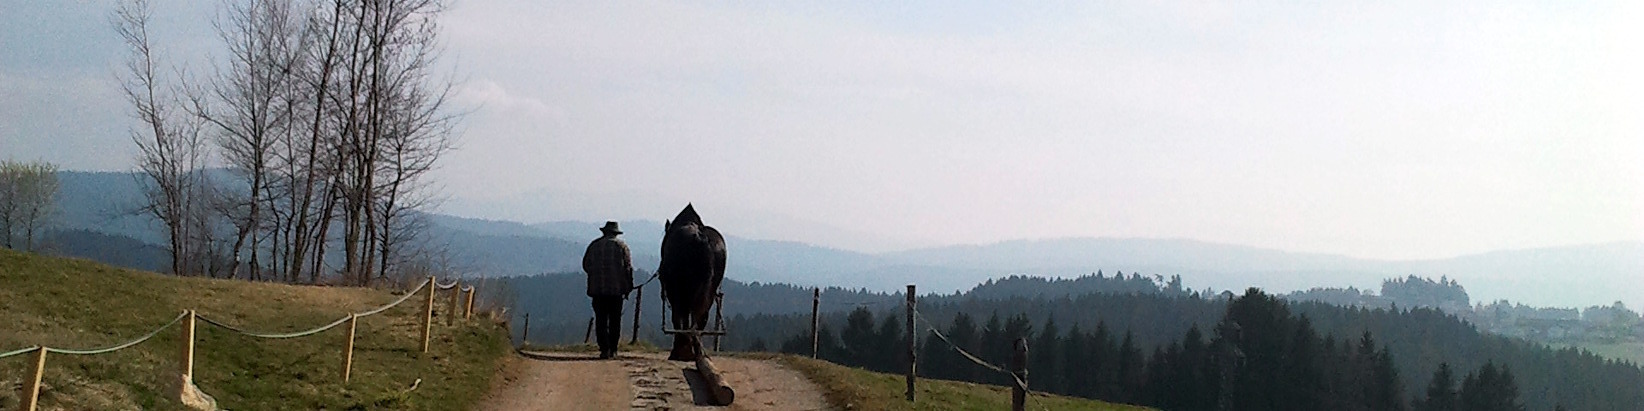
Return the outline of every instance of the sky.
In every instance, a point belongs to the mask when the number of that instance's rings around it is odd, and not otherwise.
[[[1644,4],[1629,1],[1465,2],[1392,1],[1288,2],[828,2],[823,6],[786,2],[647,3],[490,0],[454,2],[443,18],[443,68],[457,80],[455,102],[466,114],[459,145],[435,174],[445,213],[526,221],[668,218],[689,200],[709,219],[775,238],[867,251],[1057,237],[1179,238],[1387,260],[1441,258],[1493,250],[1644,240],[1644,41]],[[113,77],[124,52],[107,22],[112,1],[5,2],[0,10],[0,158],[43,159],[76,170],[130,170],[134,153],[126,131],[133,125]],[[187,70],[208,70],[213,1],[158,1],[161,49]]]

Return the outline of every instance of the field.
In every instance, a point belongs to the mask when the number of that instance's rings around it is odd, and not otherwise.
[[[1011,390],[1007,387],[941,380],[921,379],[916,382],[916,404],[909,404],[905,398],[905,376],[873,372],[793,355],[769,355],[751,354],[756,357],[768,356],[772,359],[799,371],[820,386],[829,403],[841,409],[890,410],[990,410],[1009,409]],[[1151,410],[1149,408],[1062,396],[1034,394],[1026,401],[1029,410]]]
[[[431,351],[420,353],[421,297],[413,297],[403,305],[359,320],[351,381],[344,385],[340,376],[346,325],[303,338],[270,340],[251,338],[199,322],[196,329],[195,383],[226,409],[463,409],[484,395],[496,370],[511,351],[504,331],[492,322],[477,320],[446,327],[442,317],[436,317]],[[134,339],[174,319],[185,309],[255,332],[290,332],[312,328],[398,299],[389,291],[353,288],[300,286],[178,277],[115,268],[81,260],[40,257],[0,249],[0,353],[37,345],[74,349],[100,348]],[[177,409],[181,406],[166,394],[179,366],[180,327],[172,326],[146,342],[121,351],[95,356],[48,355],[41,409]],[[21,387],[30,354],[0,359],[0,387]],[[14,409],[20,401],[17,389],[0,390],[0,409]]]

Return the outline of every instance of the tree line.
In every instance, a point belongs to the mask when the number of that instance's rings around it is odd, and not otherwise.
[[[1153,353],[1162,351],[1170,368],[1183,369],[1208,354],[1236,296],[1225,293],[1171,291],[1170,280],[1156,281],[1152,291],[1136,288],[1138,275],[1130,274],[1051,281],[1020,276],[996,280],[965,293],[919,296],[920,329],[932,324],[956,341],[975,341],[974,353],[1004,365],[1015,337],[1030,338],[1030,379],[1035,387],[1097,398],[1125,398],[1144,403],[1157,396],[1135,387],[1165,374],[1148,374],[1149,366],[1160,369]],[[1285,306],[1288,332],[1261,332],[1294,340],[1303,321],[1317,334],[1310,341],[1319,371],[1342,377],[1331,386],[1340,388],[1380,367],[1382,379],[1391,374],[1401,397],[1397,403],[1416,410],[1414,400],[1423,400],[1438,368],[1450,368],[1456,392],[1465,386],[1467,373],[1495,387],[1507,372],[1525,409],[1631,410],[1644,403],[1644,372],[1638,365],[1607,359],[1579,349],[1561,349],[1483,332],[1462,318],[1433,308],[1347,307],[1315,302],[1266,297]],[[832,289],[822,292],[820,349],[823,359],[895,373],[904,372],[905,322],[902,296]],[[743,285],[730,278],[725,285],[727,335],[723,345],[728,350],[783,351],[810,355],[809,289],[775,284]],[[580,288],[581,274],[566,274],[518,278],[519,313],[532,312],[532,340],[541,343],[580,343],[589,314]],[[920,374],[930,377],[1005,384],[1005,377],[959,359],[929,333],[920,332]],[[658,298],[648,287],[640,338],[660,343]],[[774,308],[779,311],[748,310],[743,302],[759,302],[752,307]],[[555,309],[527,309],[534,304],[563,304]],[[1067,374],[1078,369],[1093,370],[1076,376]],[[1077,287],[1082,294],[1061,293]],[[1373,344],[1363,344],[1367,332]]]
[[[1233,404],[1246,409],[1283,406],[1302,409],[1434,409],[1417,407],[1441,367],[1451,369],[1457,393],[1469,386],[1463,374],[1472,374],[1483,391],[1524,393],[1508,403],[1531,409],[1629,410],[1644,402],[1644,371],[1635,364],[1608,359],[1575,348],[1553,349],[1526,341],[1482,333],[1460,318],[1429,308],[1395,310],[1342,307],[1313,302],[1295,303],[1260,293],[1232,299],[1140,294],[1093,294],[1070,298],[981,300],[962,297],[922,297],[920,314],[969,351],[997,364],[1006,364],[1014,337],[1030,339],[1030,380],[1040,389],[1065,394],[1152,405],[1168,409],[1215,409],[1224,392],[1236,394]],[[899,332],[905,320],[899,306],[822,318],[821,356],[832,361],[895,373],[902,372],[899,348],[907,344]],[[808,316],[734,316],[728,323],[737,349],[774,350],[810,355]],[[1006,384],[1006,378],[960,358],[929,333],[920,333],[920,374],[935,378]],[[1268,385],[1280,385],[1295,392],[1272,392]],[[1241,373],[1224,373],[1230,360]],[[899,356],[895,360],[852,353]],[[870,329],[878,333],[874,339],[862,338]],[[996,313],[983,320],[971,313]],[[1233,377],[1223,391],[1223,376]],[[1476,398],[1501,398],[1495,394]]]
[[[451,82],[434,74],[439,15],[445,7],[441,0],[240,0],[225,2],[214,23],[223,52],[196,66],[169,64],[152,40],[152,8],[146,0],[131,0],[120,3],[112,21],[131,53],[120,76],[125,95],[140,125],[131,130],[147,199],[141,209],[164,226],[172,273],[294,282],[315,282],[332,273],[327,264],[342,261],[336,272],[345,283],[366,285],[400,267],[432,263],[414,260],[422,227],[414,212],[433,201],[424,177],[451,147],[454,117],[446,106]],[[215,167],[227,168],[228,173],[210,172]]]
[[[0,161],[0,246],[13,250],[32,251],[38,244],[39,238],[53,214],[56,206],[56,194],[60,185],[57,176],[57,165],[42,161],[25,162],[10,160]]]
[[[1083,330],[1077,325],[1062,333],[1053,318],[1046,320],[1038,331],[1024,314],[1002,319],[996,312],[980,325],[969,314],[958,314],[943,334],[955,345],[993,364],[1008,364],[1015,335],[1031,339],[1028,379],[1034,390],[1174,410],[1412,410],[1523,410],[1511,371],[1490,363],[1468,376],[1460,389],[1454,388],[1447,364],[1440,366],[1434,385],[1448,380],[1451,388],[1429,390],[1428,397],[1405,397],[1390,352],[1368,332],[1352,340],[1319,335],[1306,316],[1292,315],[1285,303],[1254,288],[1228,304],[1225,315],[1209,335],[1192,326],[1179,341],[1147,351],[1128,330],[1121,335],[1099,322],[1093,330]],[[837,335],[825,326],[820,335],[820,357],[843,364],[893,373],[901,371],[906,361],[904,351],[885,348],[906,346],[901,319],[892,313],[876,323],[869,309],[853,310]],[[933,333],[925,334],[919,358],[922,377],[1010,385],[1010,376],[973,364]],[[796,335],[781,342],[780,351],[799,354],[810,354],[810,335]],[[765,342],[756,340],[749,349],[762,349]]]

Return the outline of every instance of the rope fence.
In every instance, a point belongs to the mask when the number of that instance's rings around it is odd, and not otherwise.
[[[142,344],[180,322],[184,323],[180,373],[183,382],[173,394],[178,401],[189,395],[188,390],[199,391],[192,384],[192,374],[194,351],[195,320],[245,336],[266,339],[290,339],[311,336],[345,324],[349,325],[341,375],[343,383],[347,383],[351,374],[356,325],[359,318],[379,314],[400,305],[427,289],[422,326],[422,353],[428,353],[434,308],[434,295],[439,291],[452,290],[452,300],[448,320],[457,317],[457,298],[465,292],[468,296],[463,316],[464,320],[472,318],[476,288],[472,285],[460,287],[462,280],[456,279],[441,285],[432,276],[393,302],[363,312],[351,313],[335,321],[307,330],[281,333],[255,332],[199,314],[193,310],[185,310],[175,318],[138,338],[109,347],[85,350],[58,348],[37,345],[17,350],[0,353],[0,359],[34,353],[34,359],[29,378],[24,381],[23,396],[20,410],[35,411],[38,406],[39,392],[48,353],[85,356],[111,353]]]
[[[1013,361],[1017,372],[984,360],[956,344],[938,329],[937,325],[924,316],[918,309],[916,287],[910,284],[902,298],[874,301],[825,302],[821,298],[821,288],[813,288],[811,318],[812,358],[817,358],[820,353],[819,335],[821,307],[855,306],[860,307],[879,307],[894,303],[903,303],[906,310],[907,332],[906,339],[907,343],[906,399],[911,403],[915,401],[915,384],[917,373],[917,347],[920,324],[939,340],[963,358],[981,367],[1010,376],[1012,385],[1012,409],[1020,411],[1026,408],[1026,403],[1034,394],[1043,395],[1030,390],[1027,379],[1027,341],[1020,337],[1016,342],[1016,353]],[[1049,409],[1040,403],[1037,408]]]

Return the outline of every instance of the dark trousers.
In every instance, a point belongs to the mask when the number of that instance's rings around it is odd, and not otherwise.
[[[595,317],[595,333],[597,343],[602,353],[616,353],[620,338],[621,321],[624,299],[620,296],[596,296],[591,298]]]

